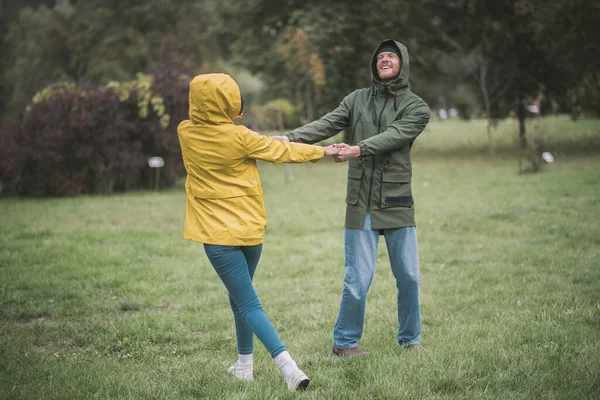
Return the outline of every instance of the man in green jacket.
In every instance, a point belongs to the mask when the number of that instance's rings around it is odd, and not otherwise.
[[[417,348],[420,343],[419,265],[414,213],[415,208],[411,190],[412,167],[410,153],[413,142],[426,126],[430,117],[429,106],[409,90],[409,56],[405,46],[393,40],[383,40],[376,49],[370,63],[373,87],[356,90],[344,98],[338,108],[315,121],[277,138],[302,143],[316,143],[345,130],[344,144],[339,144],[340,152],[334,159],[339,162],[349,160],[346,202],[345,237],[345,278],[338,318],[334,328],[334,341],[333,354],[343,356],[358,356],[366,354],[357,346],[363,331],[366,296],[374,275],[377,247],[380,234],[385,237],[391,266],[398,290],[398,314],[399,328],[397,339],[400,345],[407,348]]]

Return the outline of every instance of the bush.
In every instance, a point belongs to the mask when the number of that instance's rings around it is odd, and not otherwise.
[[[571,112],[573,116],[577,116],[583,112],[587,112],[600,117],[600,72],[596,71],[586,73],[585,75],[575,90],[571,93]]]
[[[146,160],[153,155],[165,158],[165,166],[161,172],[160,187],[170,187],[184,172],[176,131],[176,126],[182,118],[183,110],[187,116],[189,78],[166,68],[157,68],[157,74],[154,79],[148,75],[139,75],[135,81],[120,83],[112,82],[105,86],[77,85],[72,83],[53,85],[38,93],[16,121],[5,128],[0,136],[0,176],[4,189],[23,195],[46,196],[76,195],[81,193],[108,194],[117,191],[148,187],[152,174]]]
[[[459,85],[452,94],[451,98],[451,102],[457,110],[460,118],[465,120],[469,120],[474,117],[480,110],[479,102],[477,96],[473,92],[471,88],[465,85]]]

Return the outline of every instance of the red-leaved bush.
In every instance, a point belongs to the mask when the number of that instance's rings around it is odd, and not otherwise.
[[[152,156],[161,156],[166,162],[160,173],[160,187],[168,187],[185,174],[176,131],[177,124],[187,117],[189,74],[183,74],[171,65],[164,64],[152,69],[152,78],[145,79],[144,84],[96,86],[81,84],[56,85],[48,88],[22,111],[19,119],[4,126],[0,134],[0,178],[4,190],[22,195],[43,196],[60,196],[84,193],[103,194],[139,188],[148,188],[153,182],[155,172],[148,167],[147,159]]]

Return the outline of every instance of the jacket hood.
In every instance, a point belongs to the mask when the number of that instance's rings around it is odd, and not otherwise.
[[[393,91],[399,91],[397,90],[408,88],[409,84],[409,57],[407,49],[404,45],[397,41],[390,39],[385,39],[376,48],[371,58],[370,67],[373,82],[376,87],[387,87]],[[400,72],[397,78],[389,83],[385,83],[379,79],[377,71],[377,55],[380,48],[387,44],[391,44],[397,47],[400,53],[401,67]]]
[[[189,96],[189,118],[194,123],[201,123],[220,124],[231,123],[242,115],[242,97],[239,87],[233,78],[227,74],[217,73],[212,74],[204,74],[196,76],[190,83]]]

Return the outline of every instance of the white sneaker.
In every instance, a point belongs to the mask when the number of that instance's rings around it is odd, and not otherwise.
[[[234,376],[239,379],[244,380],[253,381],[253,363],[240,363],[238,360],[229,367],[227,371]]]
[[[289,389],[293,391],[296,390],[302,390],[306,389],[310,381],[307,375],[301,370],[296,365],[295,361],[292,361],[282,369],[284,372],[284,378],[286,382]]]

